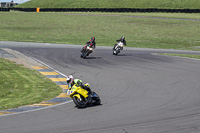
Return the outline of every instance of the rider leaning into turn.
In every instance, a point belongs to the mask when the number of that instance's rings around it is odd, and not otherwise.
[[[95,37],[93,37],[87,42],[86,43],[86,44],[83,48],[81,52],[82,52],[87,49],[85,48],[88,46],[89,46],[94,48],[95,50],[96,46]]]
[[[123,45],[127,46],[126,45],[125,37],[123,35],[121,38],[116,40],[116,42],[120,42],[120,40],[123,44]],[[113,48],[113,51],[114,49],[117,44],[115,44]],[[121,50],[123,50],[123,47],[121,47]]]
[[[71,89],[73,85],[80,86],[84,89],[88,91],[88,93],[91,93],[90,85],[87,83],[85,85],[81,82],[83,81],[79,79],[73,79],[75,78],[71,75],[69,76],[68,76],[66,80],[69,87],[69,89]]]

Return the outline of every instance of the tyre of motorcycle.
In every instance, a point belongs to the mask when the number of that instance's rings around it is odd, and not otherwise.
[[[85,56],[84,54],[83,59],[86,59],[86,55]]]
[[[90,52],[89,53],[88,51],[86,56],[89,56]]]
[[[87,58],[86,57],[88,52],[85,52],[83,55],[83,59]]]
[[[81,99],[76,96],[73,96],[73,100],[75,104],[78,108],[85,108],[86,107],[86,103],[84,99],[81,100]]]
[[[80,57],[83,58],[83,54],[82,52]]]
[[[116,50],[113,50],[113,55],[116,55]]]
[[[93,92],[91,96],[93,102],[91,102],[95,105],[100,105],[101,103],[100,97],[94,92]]]
[[[118,50],[115,49],[113,52],[113,55],[118,55]]]

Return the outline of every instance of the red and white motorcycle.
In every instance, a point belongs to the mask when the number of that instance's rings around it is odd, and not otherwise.
[[[90,44],[86,46],[85,45],[81,52],[81,58],[84,58],[85,60],[86,56],[90,56],[88,55],[93,52],[92,44]]]

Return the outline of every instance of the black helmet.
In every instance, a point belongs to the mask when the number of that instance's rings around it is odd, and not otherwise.
[[[95,37],[92,37],[91,40],[93,43],[95,41]]]
[[[125,37],[123,36],[122,35],[121,40],[125,40]]]

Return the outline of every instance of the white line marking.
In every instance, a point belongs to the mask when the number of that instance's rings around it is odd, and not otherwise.
[[[13,113],[2,115],[0,115],[0,117],[12,115],[20,114],[30,112],[41,110],[50,108],[58,106],[72,102],[72,100],[62,103],[50,106],[37,109],[36,109],[25,111]]]
[[[50,66],[39,60],[33,57],[29,57],[44,65],[49,68],[54,70],[56,72],[65,77],[68,77],[66,75],[56,70]]]

